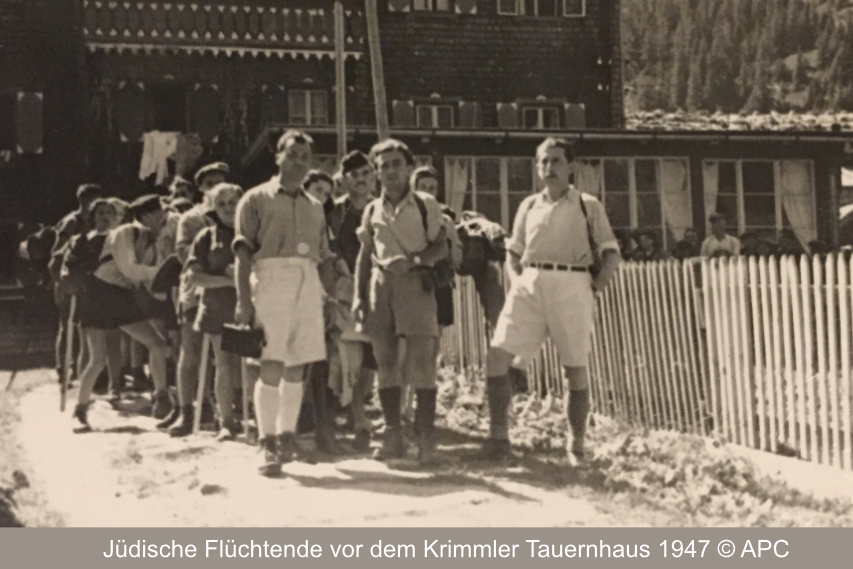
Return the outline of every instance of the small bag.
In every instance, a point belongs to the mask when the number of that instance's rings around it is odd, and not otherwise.
[[[252,328],[235,324],[225,324],[223,330],[221,344],[223,350],[240,356],[246,358],[259,359],[266,344],[264,330]]]

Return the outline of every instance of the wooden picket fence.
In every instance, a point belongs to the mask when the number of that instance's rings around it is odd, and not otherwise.
[[[803,258],[670,261],[623,264],[613,283],[598,301],[590,362],[592,394],[597,411],[643,427],[712,436],[749,447],[775,452],[782,446],[796,450],[803,459],[853,470],[851,379],[850,371],[853,329],[853,264],[845,257],[832,255],[827,258]],[[456,324],[443,332],[442,351],[447,365],[475,372],[484,368],[489,332],[471,279],[459,278],[455,292]],[[551,345],[546,345],[538,357],[526,365],[531,392],[561,397],[564,390],[558,356]]]

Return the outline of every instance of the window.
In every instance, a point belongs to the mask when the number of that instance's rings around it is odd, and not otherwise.
[[[560,109],[556,107],[527,107],[522,109],[523,124],[524,128],[545,130],[546,129],[560,129]]]
[[[289,119],[290,124],[295,125],[327,125],[329,121],[327,101],[327,93],[324,91],[312,90],[291,90],[288,97]]]
[[[689,180],[689,160],[679,158],[651,159],[621,158],[606,158],[600,160],[585,158],[580,161],[592,164],[601,163],[603,180],[601,199],[604,205],[610,222],[614,230],[650,229],[656,233],[659,245],[669,250],[683,235],[683,231],[692,225],[692,210]]]
[[[412,9],[415,11],[451,11],[451,0],[413,0],[412,5]]]
[[[567,17],[582,17],[586,16],[586,0],[563,0],[563,15]]]
[[[510,230],[519,205],[525,198],[538,189],[533,157],[458,157],[446,156],[445,161],[445,189],[448,204],[458,213],[465,210],[474,210]]]
[[[453,107],[449,105],[419,105],[417,108],[417,126],[424,128],[453,128],[454,124]]]
[[[725,215],[731,233],[753,232],[762,237],[775,239],[781,229],[793,229],[805,244],[816,232],[814,208],[813,164],[806,161],[754,161],[708,161],[704,163],[705,181],[706,215],[715,212]]]
[[[174,83],[152,84],[149,89],[149,95],[152,106],[152,121],[151,130],[157,130],[167,132],[185,132],[188,126],[187,107],[187,93],[184,85]]]
[[[501,15],[519,15],[520,0],[498,0],[498,13]]]

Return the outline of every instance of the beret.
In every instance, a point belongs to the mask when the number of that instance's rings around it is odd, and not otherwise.
[[[224,162],[216,162],[207,165],[198,170],[194,178],[196,185],[201,185],[201,182],[205,176],[215,173],[220,173],[226,175],[230,174],[230,167]]]
[[[345,175],[364,166],[369,165],[369,160],[361,151],[352,151],[343,158],[341,162],[341,173]]]
[[[130,204],[130,211],[133,217],[137,219],[143,215],[161,210],[163,208],[160,196],[156,194],[149,194],[138,198]]]

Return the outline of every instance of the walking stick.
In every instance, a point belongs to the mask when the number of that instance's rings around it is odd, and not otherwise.
[[[70,376],[73,357],[74,323],[74,319],[76,311],[77,297],[72,295],[71,299],[68,319],[66,325],[66,343],[65,358],[63,372],[63,380],[61,388],[60,407],[61,412],[65,412],[68,387],[70,380]]]
[[[199,372],[196,403],[194,411],[193,434],[198,436],[200,429],[201,415],[204,399],[205,387],[207,376],[207,368],[209,356],[210,338],[209,334],[203,334],[201,359],[199,367]]]

